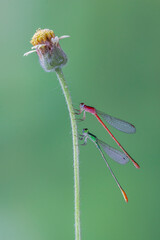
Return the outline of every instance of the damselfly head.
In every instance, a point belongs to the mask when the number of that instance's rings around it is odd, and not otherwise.
[[[86,128],[82,130],[83,135],[87,135],[89,132],[90,131]]]
[[[84,103],[80,103],[80,109],[83,110],[85,105]]]

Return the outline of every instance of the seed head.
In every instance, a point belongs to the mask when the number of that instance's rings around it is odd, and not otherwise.
[[[30,42],[33,46],[35,46],[39,44],[43,44],[48,41],[51,41],[52,38],[55,38],[55,35],[53,31],[48,29],[45,29],[41,30],[43,29],[38,29],[34,35],[33,36]]]
[[[63,67],[67,62],[67,57],[66,55],[61,48],[58,40],[69,37],[70,36],[66,35],[59,37],[55,36],[54,32],[52,30],[46,29],[38,29],[34,35],[33,36],[30,42],[33,45],[32,50],[24,54],[24,56],[26,56],[30,54],[30,53],[37,52],[37,53],[39,57],[40,63],[43,69],[48,72],[53,71],[57,68],[59,67]]]

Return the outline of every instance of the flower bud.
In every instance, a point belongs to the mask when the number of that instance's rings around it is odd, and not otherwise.
[[[48,72],[53,71],[57,68],[60,68],[64,66],[67,62],[67,57],[66,55],[61,48],[59,42],[59,40],[70,36],[67,35],[63,36],[59,38],[60,37],[55,36],[54,32],[52,30],[46,29],[38,29],[32,38],[31,43],[34,46],[31,48],[35,50],[33,50],[24,54],[24,56],[26,56],[31,53],[33,52],[37,52],[37,55],[38,53],[40,63],[43,69]]]

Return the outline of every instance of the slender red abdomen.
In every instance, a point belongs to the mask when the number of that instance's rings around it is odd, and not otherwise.
[[[135,162],[132,158],[121,145],[110,131],[103,122],[99,116],[95,113],[96,114],[94,114],[97,119],[107,131],[111,137],[112,137],[117,144],[122,150],[129,158],[132,162],[136,168],[140,168],[140,167],[137,162]]]
[[[84,109],[85,111],[90,113],[94,115],[96,114],[96,109],[95,108],[90,106],[84,105]]]

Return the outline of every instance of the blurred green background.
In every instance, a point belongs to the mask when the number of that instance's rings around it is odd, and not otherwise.
[[[73,177],[72,140],[70,121],[64,98],[55,73],[47,73],[41,68],[36,53],[23,58],[24,53],[30,50],[31,46],[29,41],[37,28],[50,28],[59,36],[68,34],[72,37],[61,41],[61,46],[68,56],[69,60],[67,66],[63,69],[72,97],[74,107],[78,107],[81,101],[100,110],[135,124],[138,132],[134,135],[128,135],[117,131],[111,128],[113,133],[136,161],[142,166],[139,171],[130,163],[125,166],[120,166],[110,160],[110,164],[123,187],[126,191],[129,199],[128,205],[124,202],[123,198],[98,151],[90,141],[86,147],[80,147],[81,218],[82,239],[93,240],[101,239],[120,240],[141,240],[160,239],[159,217],[160,207],[160,198],[159,183],[160,161],[159,141],[160,131],[160,42],[160,0],[111,0],[107,1],[71,0],[66,1],[62,0],[35,0],[21,1],[1,0],[1,7],[0,11],[1,47],[0,62],[1,68],[0,79],[0,144],[1,148],[0,167],[0,240],[29,240],[74,239],[74,200]],[[95,118],[87,114],[86,122],[78,123],[79,134],[85,126],[102,140],[115,147],[116,145]]]

